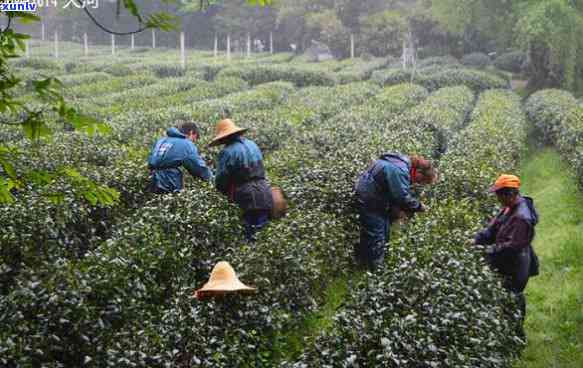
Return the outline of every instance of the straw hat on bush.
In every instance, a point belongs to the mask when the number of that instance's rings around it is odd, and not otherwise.
[[[248,130],[248,128],[241,128],[235,125],[235,123],[230,119],[225,119],[218,122],[216,126],[216,131],[215,136],[209,145],[211,146],[219,144],[222,140],[231,136],[235,134],[244,132]]]
[[[212,297],[221,296],[228,293],[250,293],[255,291],[256,289],[243,284],[237,277],[233,268],[228,262],[222,261],[216,264],[213,269],[209,280],[203,287],[195,291],[195,297],[199,300],[203,300]]]

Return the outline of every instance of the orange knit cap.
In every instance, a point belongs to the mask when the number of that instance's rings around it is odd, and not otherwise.
[[[490,187],[489,192],[495,192],[501,189],[506,188],[512,188],[519,189],[520,187],[520,180],[517,176],[513,175],[503,174],[497,179],[492,187]]]

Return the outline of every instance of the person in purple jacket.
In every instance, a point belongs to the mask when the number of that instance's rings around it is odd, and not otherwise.
[[[492,267],[504,277],[503,286],[515,295],[522,314],[523,319],[526,312],[526,302],[523,292],[528,282],[529,277],[538,275],[538,259],[531,244],[535,235],[535,227],[538,222],[538,214],[534,206],[533,198],[520,195],[520,179],[513,175],[501,175],[489,191],[495,193],[499,202],[503,206],[496,216],[492,219],[486,228],[477,233],[473,241],[477,245],[485,245],[487,261]]]

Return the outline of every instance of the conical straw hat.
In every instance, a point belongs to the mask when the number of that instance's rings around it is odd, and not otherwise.
[[[209,145],[213,146],[219,143],[223,139],[228,137],[234,134],[243,132],[249,129],[245,128],[241,128],[236,126],[234,122],[230,119],[225,119],[218,122],[216,126],[216,131],[215,136]]]
[[[222,261],[216,264],[213,269],[209,280],[203,287],[195,291],[195,297],[200,300],[210,297],[221,295],[226,293],[245,292],[252,292],[257,290],[244,284],[237,277],[233,268],[228,262]]]

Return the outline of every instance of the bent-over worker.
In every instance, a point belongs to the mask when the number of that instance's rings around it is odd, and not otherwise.
[[[417,156],[408,157],[399,153],[388,153],[382,155],[369,166],[365,172],[360,175],[355,188],[360,217],[360,242],[356,249],[356,259],[360,266],[373,270],[381,266],[384,260],[391,222],[396,219],[390,215],[402,211],[411,215],[417,212],[424,212],[427,208],[415,198],[411,190],[411,184],[433,184],[437,179],[437,172],[429,161]]]
[[[191,122],[182,122],[179,128],[173,127],[167,130],[167,136],[158,140],[154,145],[148,159],[148,166],[151,172],[151,179],[150,190],[155,193],[161,194],[166,193],[179,192],[183,186],[183,174],[179,167],[182,166],[193,176],[201,179],[207,181],[211,179],[212,173],[200,156],[194,142],[199,138],[199,131],[196,125]]]
[[[223,144],[224,146],[218,157],[218,163],[215,182],[215,187],[243,210],[243,218],[245,229],[245,235],[248,241],[255,241],[256,232],[268,224],[273,204],[271,187],[267,181],[263,163],[263,157],[260,149],[252,140],[245,138],[242,134],[248,129],[237,127],[230,118],[219,121],[216,127],[216,137],[212,140],[211,145]]]

